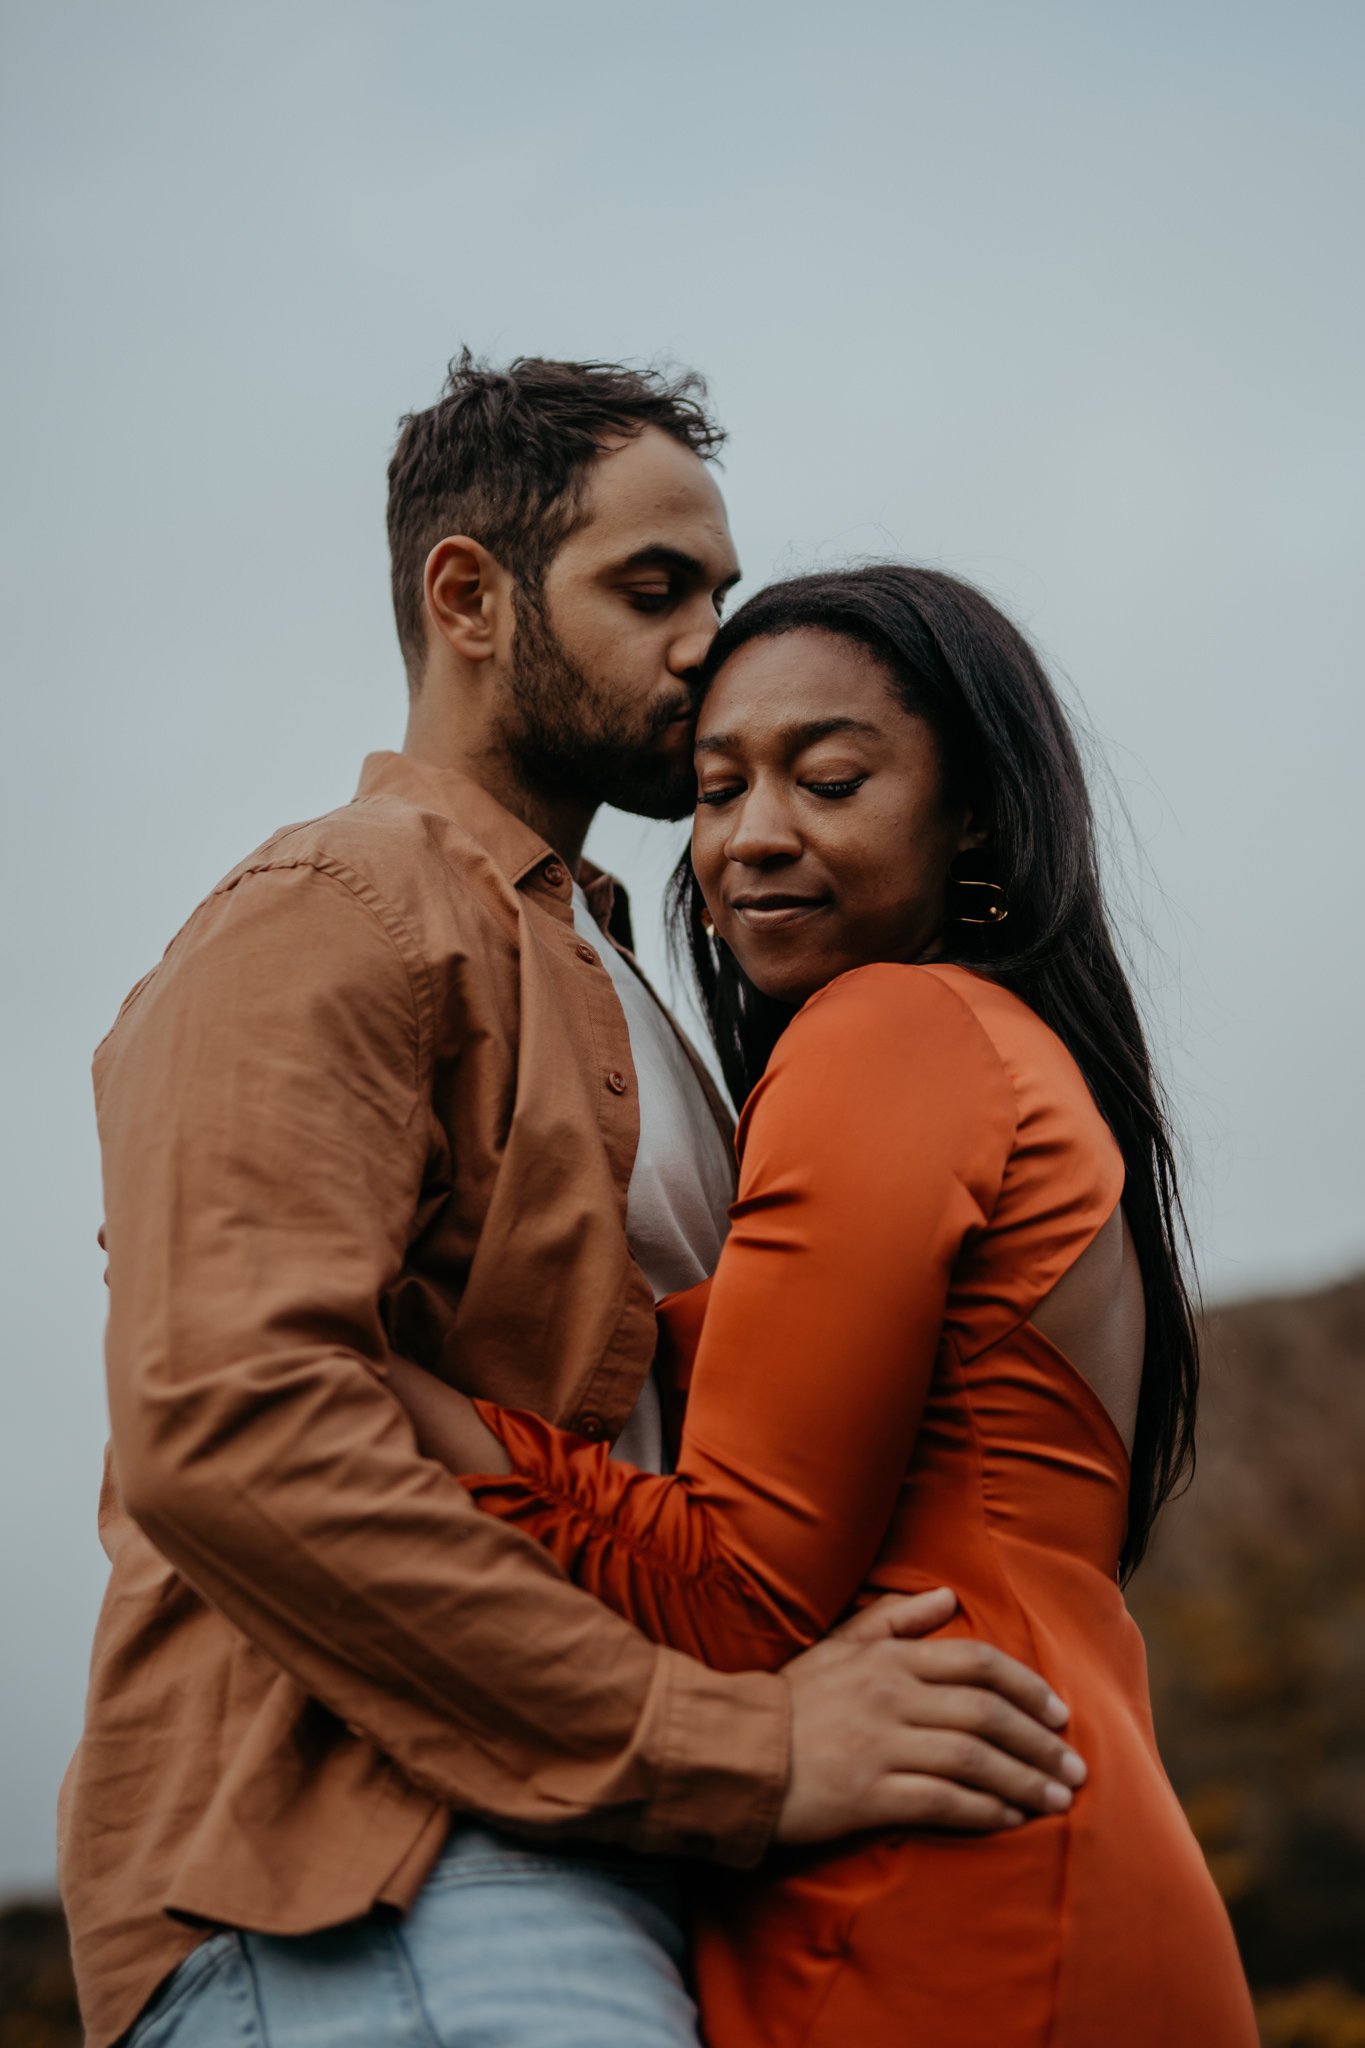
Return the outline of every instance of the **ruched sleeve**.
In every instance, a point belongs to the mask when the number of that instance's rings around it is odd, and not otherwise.
[[[671,1477],[644,1473],[530,1415],[477,1404],[518,1468],[510,1477],[465,1480],[482,1507],[536,1535],[574,1579],[655,1638],[726,1670],[778,1665],[827,1631],[853,1598],[884,1536],[907,1464],[940,1341],[954,1262],[991,1217],[1014,1135],[1014,1093],[996,1050],[964,1000],[931,968],[883,964],[845,974],[809,1002],[784,1035],[740,1122],[740,1189],[698,1340],[678,1467]]]

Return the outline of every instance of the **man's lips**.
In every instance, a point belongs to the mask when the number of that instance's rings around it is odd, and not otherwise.
[[[729,907],[734,916],[747,928],[756,931],[769,931],[794,923],[826,907],[828,903],[827,897],[798,895],[790,892],[774,892],[762,894],[748,894],[731,900]]]
[[[677,709],[665,719],[656,722],[654,729],[656,742],[672,747],[680,744],[691,747],[697,712],[694,705],[689,704]]]

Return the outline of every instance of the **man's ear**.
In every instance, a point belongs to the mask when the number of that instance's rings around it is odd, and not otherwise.
[[[430,630],[439,635],[463,660],[474,662],[486,661],[499,651],[503,623],[510,607],[510,579],[495,558],[481,544],[463,535],[441,539],[427,557],[424,570],[424,599]]]

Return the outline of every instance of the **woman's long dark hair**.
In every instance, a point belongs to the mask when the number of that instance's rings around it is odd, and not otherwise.
[[[891,564],[811,575],[772,586],[746,603],[720,630],[708,655],[704,682],[749,640],[815,627],[860,643],[884,665],[906,710],[926,721],[937,738],[948,788],[989,827],[987,846],[957,862],[958,878],[998,883],[1005,893],[1009,916],[998,925],[951,924],[944,956],[997,980],[1028,1004],[1069,1048],[1121,1150],[1126,1174],[1124,1209],[1142,1272],[1146,1307],[1146,1347],[1132,1456],[1128,1527],[1120,1565],[1125,1583],[1143,1556],[1156,1514],[1193,1464],[1199,1361],[1197,1333],[1182,1255],[1188,1244],[1169,1125],[1134,1001],[1109,930],[1102,898],[1092,809],[1075,740],[1048,679],[1024,637],[978,591],[938,571]],[[675,946],[689,955],[725,1077],[738,1106],[754,1087],[793,1009],[756,991],[725,946],[706,930],[704,900],[685,854],[670,885],[670,918]]]

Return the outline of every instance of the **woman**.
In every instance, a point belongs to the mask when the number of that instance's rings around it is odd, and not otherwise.
[[[728,1668],[780,1665],[863,1597],[951,1584],[960,1600],[952,1628],[988,1638],[1039,1669],[1067,1699],[1090,1779],[1069,1810],[985,1837],[902,1835],[774,1860],[759,1875],[709,1883],[697,1930],[698,1989],[708,2043],[1080,2048],[1252,2048],[1257,2035],[1228,1922],[1157,1757],[1140,1640],[1119,1591],[1191,1453],[1198,1357],[1177,1247],[1179,1212],[1171,1149],[1136,1013],[1104,921],[1083,772],[1059,705],[1026,642],[979,594],[939,573],[888,566],[802,579],[762,592],[718,634],[697,734],[698,803],[691,858],[675,892],[724,1070],[742,1110],[739,1195],[716,1277],[662,1307],[663,1357],[690,1394],[674,1476],[645,1475],[537,1419],[483,1405],[445,1444],[482,1506],[536,1534],[575,1578],[654,1637]]]

